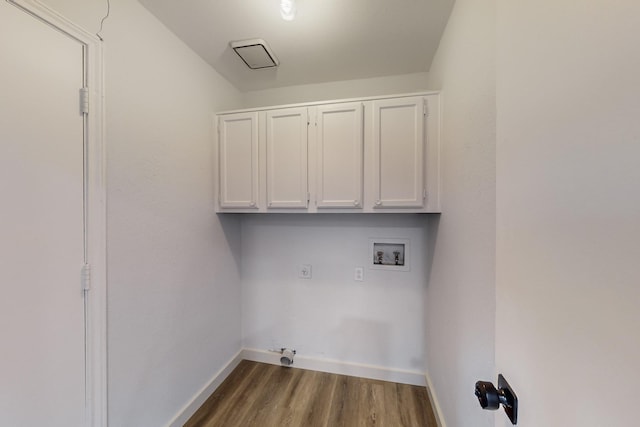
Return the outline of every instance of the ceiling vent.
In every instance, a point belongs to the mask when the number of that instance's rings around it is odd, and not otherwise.
[[[260,39],[252,39],[248,40],[236,41],[230,43],[231,47],[245,63],[250,69],[257,69],[277,67],[280,64],[278,60],[264,40]]]

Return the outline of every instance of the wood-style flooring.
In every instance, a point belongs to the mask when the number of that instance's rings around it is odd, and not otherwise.
[[[369,426],[398,427],[436,427],[436,423],[426,388],[422,387],[278,366],[243,360],[184,426],[187,427],[362,427]]]

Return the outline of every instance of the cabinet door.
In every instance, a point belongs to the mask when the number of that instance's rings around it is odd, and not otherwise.
[[[258,113],[242,113],[219,116],[218,128],[219,132],[219,202],[221,208],[257,208],[258,184]]]
[[[317,108],[317,204],[318,208],[329,207],[362,208],[363,192],[363,108],[361,103],[346,103],[344,104],[321,106]]]
[[[308,204],[307,170],[308,122],[308,115],[307,108],[290,108],[285,109],[266,111],[267,188],[267,208],[307,208]]]
[[[422,208],[424,203],[424,122],[425,106],[423,97],[409,97],[403,98],[375,101],[373,105],[374,118],[373,123],[373,171],[374,208]]]

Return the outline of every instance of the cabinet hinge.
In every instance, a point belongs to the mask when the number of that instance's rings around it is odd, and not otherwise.
[[[79,89],[79,103],[80,113],[83,114],[88,114],[89,112],[89,89],[85,87]]]
[[[85,293],[91,289],[91,265],[89,264],[84,264],[81,270],[81,281],[82,289]]]
[[[427,192],[425,188],[423,191],[423,200],[426,200],[427,198]]]
[[[307,204],[309,204],[310,200],[310,194],[311,193],[307,192]]]

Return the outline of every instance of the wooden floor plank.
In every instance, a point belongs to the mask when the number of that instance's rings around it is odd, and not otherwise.
[[[189,427],[394,427],[436,427],[436,422],[426,388],[408,385],[278,366],[243,360],[184,426]]]
[[[399,384],[389,382],[385,382],[383,386],[384,400],[385,425],[392,426],[405,427],[402,423],[400,414],[402,409],[399,405],[398,392],[398,388]]]
[[[327,425],[333,427],[351,427],[350,422],[358,417],[358,413],[359,395],[360,391],[359,386],[359,378],[338,375],[331,402],[331,408],[327,422]]]
[[[358,426],[364,427],[385,425],[383,420],[385,412],[384,409],[384,400],[383,385],[375,382],[367,381],[360,381],[360,388],[358,404],[357,406],[358,412],[357,420]]]
[[[238,366],[185,425],[184,427],[210,427],[221,426],[226,424],[231,426],[233,422],[238,422],[237,417],[243,414],[247,399],[251,396],[255,383],[267,373],[260,364],[247,361],[242,361]]]
[[[336,375],[320,372],[313,372],[313,380],[310,388],[308,392],[310,398],[306,406],[300,425],[312,427],[327,427],[327,421],[331,408],[329,403],[334,390],[335,384],[337,379]]]

